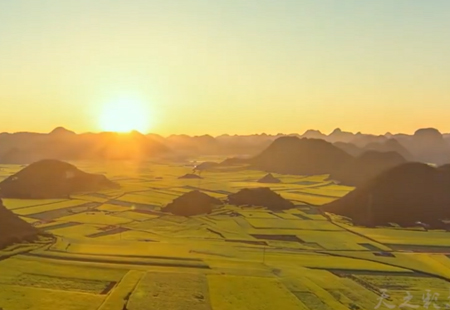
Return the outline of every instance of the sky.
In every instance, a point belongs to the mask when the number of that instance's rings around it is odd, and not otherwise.
[[[342,1],[332,0],[89,0],[64,1],[56,0],[0,0],[0,132],[28,131],[47,132],[60,125],[77,132],[93,132],[136,125],[136,129],[163,134],[214,134],[291,133],[314,129],[327,133],[338,127],[347,131],[374,133],[397,132],[410,133],[421,127],[432,127],[450,133],[450,0],[376,0],[371,1],[351,0]]]

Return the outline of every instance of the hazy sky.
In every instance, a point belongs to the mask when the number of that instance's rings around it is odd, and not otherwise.
[[[137,113],[147,115],[152,124],[151,131],[163,134],[178,133],[196,134],[301,132],[312,127],[327,132],[337,127],[347,130],[377,133],[392,132],[410,132],[419,127],[431,126],[450,133],[450,0],[347,0],[343,1],[333,0],[122,0],[0,0],[0,131],[24,130],[46,132],[60,124],[78,132],[99,130],[103,111],[118,101],[138,103],[146,109]]]

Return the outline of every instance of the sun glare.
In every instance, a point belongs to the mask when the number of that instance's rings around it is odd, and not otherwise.
[[[122,133],[136,130],[143,133],[147,132],[151,127],[151,116],[147,108],[143,104],[131,101],[122,101],[111,104],[105,106],[100,116],[100,127],[102,131],[122,132]]]

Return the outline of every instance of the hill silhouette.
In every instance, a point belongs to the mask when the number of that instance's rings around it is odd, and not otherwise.
[[[132,159],[139,160],[143,160],[152,156],[153,155],[159,155],[169,152],[169,148],[160,142],[150,136],[146,136],[141,133],[136,131],[133,131],[127,134],[115,133],[103,133],[97,134],[97,138],[94,145],[95,145],[91,153],[94,159],[126,160]],[[99,140],[98,137],[102,137]]]
[[[278,210],[289,209],[294,207],[293,203],[285,199],[280,195],[274,192],[268,187],[261,187],[257,188],[247,188],[243,189],[236,193],[230,194],[228,197],[228,203],[239,206],[245,205],[252,206],[260,206],[265,207],[271,210]]]
[[[293,133],[288,135],[280,133],[272,134],[230,135],[226,134],[214,137],[209,135],[192,136],[186,135],[173,135],[166,137],[155,134],[148,134],[144,135],[136,131],[129,133],[116,133],[110,132],[77,134],[63,127],[58,127],[48,133],[19,132],[15,133],[0,133],[0,164],[27,164],[44,159],[73,160],[137,160],[142,161],[155,158],[174,158],[182,156],[215,155],[246,157],[253,157],[260,153],[280,138],[291,137],[325,140],[344,150],[353,156],[358,156],[369,150],[382,151],[394,151],[400,154],[406,159],[412,161],[419,161],[441,165],[450,162],[450,134],[443,135],[437,130],[433,128],[425,128],[419,129],[412,135],[387,133],[383,135],[377,135],[347,132],[337,128],[330,134],[326,135],[317,130],[307,130],[303,134]],[[389,141],[395,139],[399,143]]]
[[[336,141],[345,142],[349,142],[353,140],[355,136],[353,133],[349,132],[342,131],[340,128],[336,128],[334,131],[327,136],[326,140],[330,142],[338,142]]]
[[[339,147],[325,140],[293,137],[280,137],[261,153],[253,158],[247,159],[228,159],[220,164],[223,165],[230,165],[234,163],[247,164],[252,168],[273,173],[301,175],[306,175],[329,174],[331,178],[344,184],[351,185],[357,185],[385,170],[407,161],[402,156],[395,152],[386,152],[368,151],[356,157],[352,156],[342,149],[342,142]]]
[[[318,139],[326,139],[327,136],[320,131],[318,130],[308,129],[310,130],[305,131],[302,135],[303,138]]]
[[[393,138],[386,140],[382,142],[374,142],[370,143],[363,148],[364,151],[368,151],[389,152],[395,152],[402,156],[404,158],[409,161],[413,161],[414,157],[407,148],[402,145],[399,141]]]
[[[338,166],[344,165],[352,160],[352,156],[330,143],[323,140],[292,137],[281,137],[276,140],[267,148],[261,153],[255,157],[249,160],[250,165],[254,168],[265,171],[283,174],[311,175],[320,174],[327,174],[333,171]]]
[[[47,134],[33,133],[28,133],[0,134],[0,163],[5,164],[27,164],[46,159],[69,160],[101,160],[118,159],[133,160],[137,159],[141,160],[166,154],[170,152],[169,148],[161,142],[151,136],[145,136],[138,132],[124,133],[90,133],[78,134],[61,127],[59,127]]]
[[[248,159],[245,158],[231,157],[224,160],[220,163],[220,166],[237,166],[244,165],[248,164]]]
[[[257,182],[262,183],[281,183],[281,180],[275,177],[270,173],[269,173],[257,181]]]
[[[117,188],[119,186],[102,175],[86,173],[78,169],[74,166],[68,163],[56,160],[42,160],[30,165],[13,175],[0,182],[0,198],[36,199],[67,198],[72,194],[79,192],[94,191],[111,188]]]
[[[381,143],[385,142],[388,138],[386,136],[382,135],[376,135],[368,134],[358,133],[356,134],[355,134],[353,139],[349,141],[348,142],[353,144],[361,148],[363,148],[367,145],[371,143]]]
[[[38,230],[34,227],[20,218],[12,212],[5,207],[2,200],[0,198],[0,249],[4,248],[15,243],[26,241],[32,241],[36,238],[38,234]]]
[[[450,218],[450,171],[449,166],[435,168],[426,164],[413,162],[400,165],[386,171],[366,182],[345,196],[321,207],[323,211],[338,214],[351,218],[355,224],[367,226],[386,225],[390,223],[396,223],[403,226],[414,226],[418,221],[437,228],[442,226],[441,220]]]
[[[165,207],[162,211],[171,213],[175,215],[184,216],[191,216],[211,213],[213,206],[217,205],[221,205],[222,203],[219,199],[212,197],[204,193],[196,190],[186,193],[175,199]]]
[[[343,150],[350,155],[355,157],[360,155],[363,153],[363,149],[362,149],[354,144],[353,143],[345,142],[336,142],[332,144]]]
[[[423,162],[429,163],[433,163],[439,165],[450,163],[450,145],[446,141],[441,133],[437,129],[431,128],[424,128],[416,131],[409,141],[406,142],[409,148],[417,160]]]
[[[336,171],[331,173],[330,178],[337,180],[346,185],[357,186],[374,177],[384,171],[406,162],[406,160],[399,154],[395,152],[386,152],[368,151],[344,164],[334,170]]]

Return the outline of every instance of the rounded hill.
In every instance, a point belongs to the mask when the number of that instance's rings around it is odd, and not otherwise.
[[[165,207],[162,211],[171,213],[175,215],[184,216],[191,216],[211,213],[214,205],[221,205],[222,203],[219,199],[212,197],[204,193],[196,190],[186,193],[175,199]]]
[[[330,143],[320,139],[313,139],[293,137],[288,136],[279,138],[275,141],[259,155],[249,160],[250,163],[253,167],[261,170],[283,174],[303,174],[310,175],[331,173],[338,166],[347,164],[353,157],[344,151]]]
[[[247,188],[243,189],[236,193],[230,194],[228,197],[228,202],[233,205],[242,206],[246,205],[251,206],[260,206],[265,207],[271,210],[280,210],[293,208],[294,204],[280,195],[274,192],[270,188],[264,187],[260,187],[258,188]]]
[[[73,165],[65,162],[50,159],[48,160],[42,160],[29,165],[15,174],[0,182],[0,196],[4,198],[33,199],[67,198],[71,194],[79,192],[96,191],[106,189],[119,187],[119,185],[109,180],[103,175],[86,173],[80,170]]]
[[[337,172],[331,173],[331,178],[339,181],[343,184],[354,186],[357,186],[374,177],[386,170],[401,164],[406,163],[406,159],[396,152],[389,152],[367,151],[358,157],[354,158],[346,164],[334,170]]]
[[[439,169],[423,163],[406,163],[387,170],[371,179],[345,196],[321,207],[324,211],[341,215],[351,218],[355,224],[368,226],[385,225],[393,222],[403,226],[409,226],[414,225],[418,222],[423,222],[435,227],[442,226],[442,220],[450,218],[450,170],[446,169]]]

